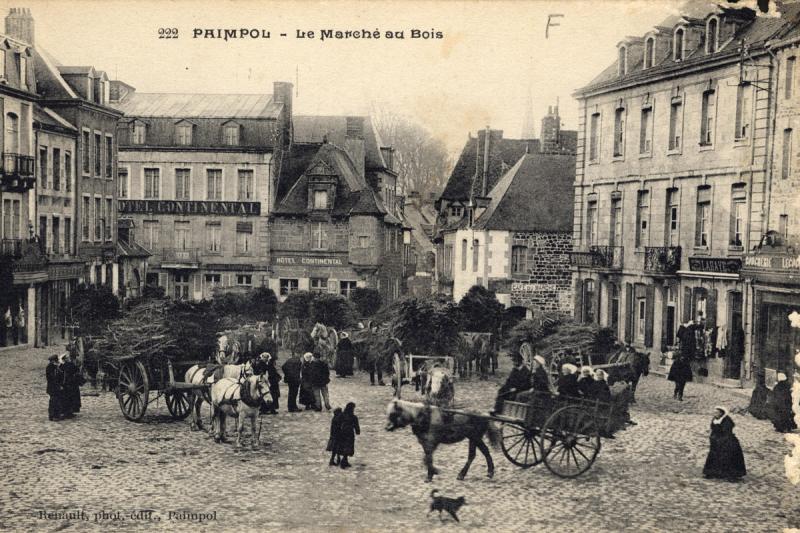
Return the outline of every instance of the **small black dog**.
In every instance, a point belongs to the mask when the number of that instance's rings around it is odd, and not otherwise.
[[[456,522],[460,522],[457,513],[462,506],[466,504],[466,499],[462,496],[458,498],[452,498],[441,496],[436,496],[438,489],[431,490],[431,501],[430,508],[428,515],[432,512],[438,510],[440,519],[442,519],[441,511],[445,511],[451,515]]]

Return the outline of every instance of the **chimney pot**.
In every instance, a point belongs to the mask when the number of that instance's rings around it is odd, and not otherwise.
[[[5,18],[5,33],[11,37],[34,46],[35,42],[34,20],[28,8],[11,8],[8,15]]]

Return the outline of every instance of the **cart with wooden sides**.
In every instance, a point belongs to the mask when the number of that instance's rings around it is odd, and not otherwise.
[[[185,419],[191,413],[190,389],[206,389],[207,385],[197,385],[176,380],[175,375],[183,376],[188,369],[195,364],[206,365],[210,361],[175,361],[165,356],[152,355],[148,357],[139,355],[118,360],[118,384],[116,393],[122,414],[129,420],[138,422],[143,418],[149,406],[163,396],[170,415],[177,420]]]
[[[501,423],[501,446],[503,453],[510,462],[522,468],[529,468],[543,462],[551,472],[562,478],[575,478],[589,470],[594,463],[601,449],[601,435],[611,435],[618,425],[613,404],[551,394],[546,392],[534,392],[526,402],[504,400],[500,413],[491,414],[491,419]]]
[[[419,391],[424,384],[419,382],[431,365],[438,364],[445,368],[453,375],[455,370],[455,358],[451,356],[427,356],[411,354],[406,354],[402,357],[400,353],[395,353],[392,360],[393,378],[393,382],[396,388],[398,384],[411,383],[415,383],[415,390]],[[399,375],[400,379],[396,379]]]

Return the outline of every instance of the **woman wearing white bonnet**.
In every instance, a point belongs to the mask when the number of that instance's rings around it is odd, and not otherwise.
[[[737,437],[733,434],[734,423],[725,407],[718,405],[715,409],[715,414],[711,422],[710,447],[703,471],[704,478],[725,479],[729,481],[734,481],[746,475],[746,469],[742,449]]]
[[[791,383],[783,372],[777,374],[777,382],[772,391],[769,393],[767,403],[767,411],[770,419],[776,431],[783,433],[790,432],[796,428],[792,406]]]

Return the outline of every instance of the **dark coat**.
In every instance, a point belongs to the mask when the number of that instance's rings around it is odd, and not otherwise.
[[[80,411],[81,407],[80,387],[83,383],[83,378],[78,367],[71,361],[67,361],[62,364],[63,380],[63,388],[64,410],[69,413],[75,413]]]
[[[499,390],[499,394],[505,393],[513,389],[517,391],[521,391],[526,390],[530,387],[531,373],[527,366],[523,366],[519,368],[513,367],[508,376],[505,383],[501,387]]]
[[[680,343],[680,352],[683,357],[690,359],[694,357],[696,345],[695,328],[692,326],[681,325],[678,330],[676,335]]]
[[[358,417],[352,413],[344,412],[341,416],[339,423],[339,431],[337,443],[337,453],[344,456],[354,456],[354,451],[355,435],[360,434],[360,430]]]
[[[299,403],[308,406],[313,405],[315,402],[312,390],[312,367],[313,361],[307,362],[303,360],[301,368],[301,374],[299,399]]]
[[[719,424],[711,423],[710,447],[703,471],[704,477],[730,479],[743,477],[746,473],[745,462],[740,444],[733,432],[734,422],[726,415]]]
[[[269,391],[277,397],[279,396],[279,385],[281,380],[281,376],[277,369],[275,365],[274,359],[272,359],[267,365],[266,371],[268,375]]]
[[[559,376],[557,383],[557,389],[560,395],[574,397],[580,397],[580,392],[578,386],[577,374],[562,375]]]
[[[531,377],[531,385],[534,390],[542,392],[549,391],[550,389],[550,383],[549,378],[547,372],[543,367],[539,366],[532,372]]]
[[[612,398],[610,388],[607,382],[600,380],[595,380],[593,389],[594,393],[594,399],[598,400],[601,402],[610,403]]]
[[[792,409],[791,384],[787,379],[776,384],[768,397],[767,401],[769,417],[776,430],[783,432],[790,431],[796,428],[794,420],[794,415]]]
[[[46,373],[47,387],[46,391],[48,395],[56,395],[61,393],[63,388],[63,373],[58,364],[51,362],[46,366]]]
[[[591,377],[583,377],[577,381],[577,386],[581,396],[588,399],[594,399],[596,390],[595,387],[595,380]]]
[[[690,360],[683,356],[681,356],[674,360],[670,368],[668,376],[668,380],[675,382],[689,382],[693,380]]]
[[[267,372],[268,368],[268,363],[264,360],[259,357],[252,361],[252,370],[255,375],[262,375]]]
[[[353,345],[349,338],[340,340],[337,346],[337,355],[335,369],[338,376],[349,376],[353,375],[354,351]]]
[[[326,447],[326,451],[338,453],[338,443],[340,431],[340,421],[342,414],[338,409],[336,410],[340,412],[334,412],[331,422],[330,428],[329,439]]]
[[[299,384],[301,380],[301,373],[302,363],[299,357],[295,356],[291,356],[281,367],[284,374],[284,380],[287,384],[291,383],[295,384]]]
[[[326,386],[330,381],[330,371],[327,363],[319,359],[315,359],[311,362],[310,369],[310,378],[312,387],[320,388]]]

